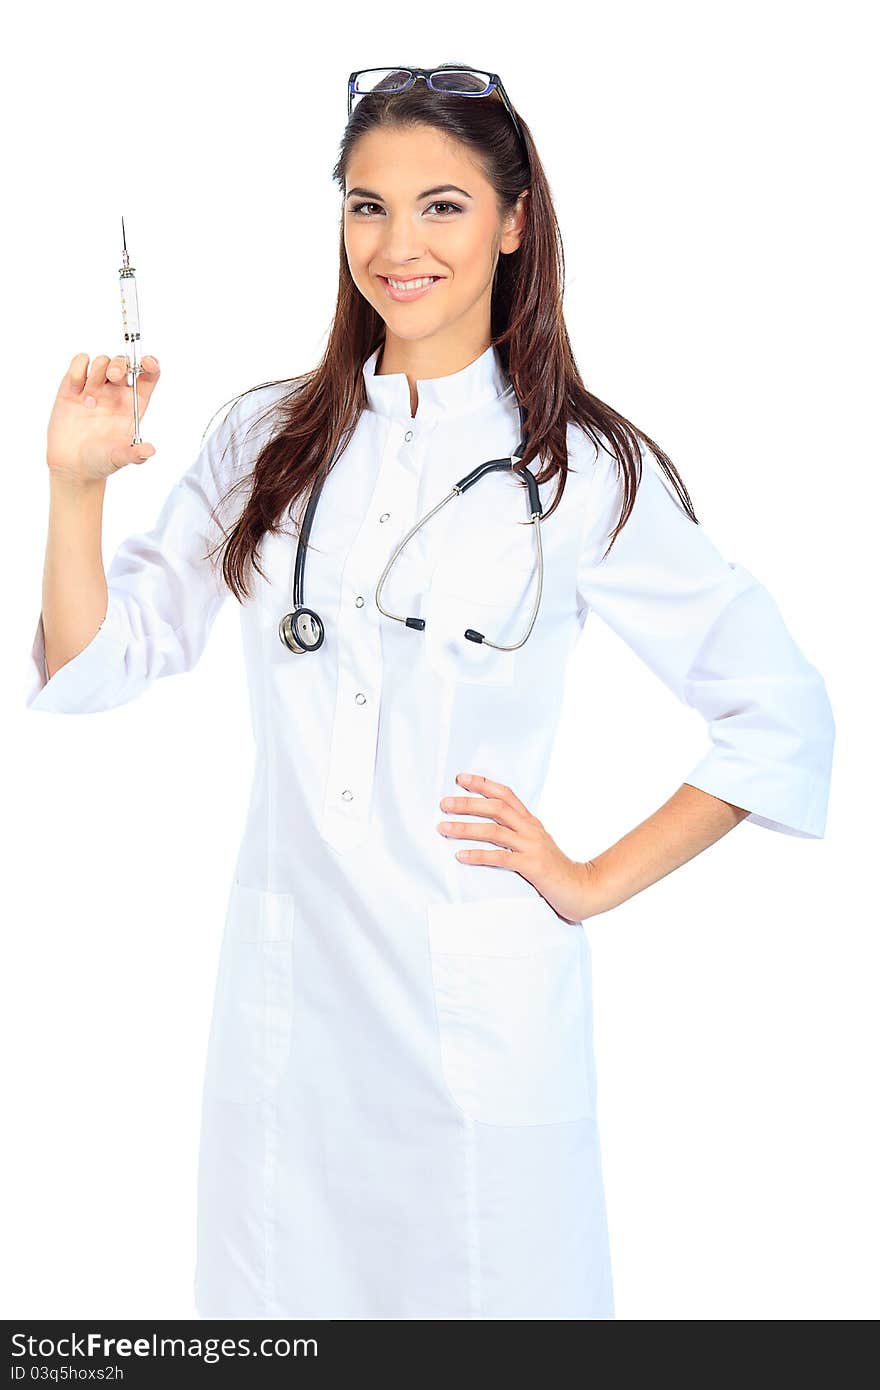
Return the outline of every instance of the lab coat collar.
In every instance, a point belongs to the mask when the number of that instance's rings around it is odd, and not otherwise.
[[[452,374],[417,382],[418,402],[416,420],[423,421],[467,415],[496,401],[510,389],[510,381],[496,348],[491,344],[484,352],[467,366]],[[369,408],[375,413],[400,421],[412,421],[409,386],[405,372],[375,375],[375,367],[381,351],[381,343],[363,365],[363,372]]]

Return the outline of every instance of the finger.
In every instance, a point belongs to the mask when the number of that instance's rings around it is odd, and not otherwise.
[[[68,370],[67,383],[71,391],[81,392],[85,380],[89,362],[89,353],[79,353],[73,357]]]
[[[139,387],[143,389],[149,394],[154,388],[159,379],[160,371],[158,359],[153,356],[149,356],[142,359],[141,370],[138,376]]]
[[[501,826],[493,822],[483,822],[477,824],[461,822],[442,822],[437,826],[440,833],[449,838],[461,838],[491,842],[505,847],[509,849],[513,848],[517,837],[517,832],[507,827]]]
[[[143,359],[137,379],[139,403],[142,411],[146,410],[159,380],[159,367],[158,360],[152,356]]]
[[[131,369],[129,359],[126,355],[122,354],[111,359],[107,369],[108,379],[117,382],[128,375]],[[159,366],[158,359],[151,355],[143,358],[141,362],[141,369],[138,375],[140,379],[155,381],[159,374]]]
[[[138,444],[132,444],[125,446],[115,446],[111,449],[110,460],[116,469],[130,464],[140,464],[151,458],[156,452],[155,447],[144,441]]]
[[[107,369],[110,359],[108,355],[104,354],[94,357],[87,376],[84,388],[87,394],[95,394],[105,385],[107,378]]]
[[[476,797],[443,797],[439,803],[442,810],[458,814],[468,814],[494,818],[505,824],[510,825],[520,817],[513,807],[497,798],[487,799]]]
[[[121,354],[115,356],[109,360],[106,372],[107,379],[115,383],[122,381],[126,378],[128,370],[128,360],[125,355]]]
[[[497,797],[521,812],[529,814],[528,809],[524,804],[515,794],[509,786],[491,780],[479,774],[460,773],[456,779],[459,783],[468,789],[476,791],[487,797]]]
[[[461,849],[456,851],[455,858],[464,863],[514,870],[513,856],[508,850]]]

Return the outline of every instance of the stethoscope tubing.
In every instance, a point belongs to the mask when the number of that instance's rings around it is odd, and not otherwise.
[[[300,527],[293,575],[293,610],[279,622],[279,635],[283,645],[296,654],[319,650],[324,640],[324,625],[318,614],[304,605],[305,556],[314,516],[327,473],[316,478]],[[521,438],[513,455],[487,461],[477,466],[455,483],[449,492],[414,524],[394,549],[377,583],[374,596],[377,607],[384,616],[417,630],[425,630],[426,619],[392,613],[381,604],[381,591],[395,562],[412,537],[452,500],[463,495],[489,473],[500,470],[514,471],[527,449],[523,406],[517,401],[520,422]],[[487,645],[499,651],[513,651],[524,645],[532,631],[539,612],[543,587],[543,549],[541,531],[542,507],[536,478],[526,466],[517,471],[528,492],[528,521],[534,526],[537,552],[537,580],[535,600],[526,631],[519,641],[508,645],[496,643],[475,629],[467,628],[464,635],[467,640]]]

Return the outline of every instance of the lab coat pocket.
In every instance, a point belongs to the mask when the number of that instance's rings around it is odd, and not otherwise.
[[[256,1103],[269,1096],[285,1075],[289,1058],[292,1032],[294,921],[294,900],[290,895],[258,889],[234,882],[230,892],[220,957],[208,1048],[206,1090],[216,1098],[240,1104]]]
[[[447,545],[435,568],[425,600],[425,647],[428,664],[440,675],[457,682],[503,686],[514,684],[518,647],[511,651],[497,650],[485,642],[477,643],[463,636],[468,628],[505,647],[521,641],[529,622],[536,592],[536,566],[531,529],[508,523],[485,523],[479,534],[470,535],[464,526],[453,542]]]
[[[513,685],[518,647],[511,651],[496,650],[486,642],[474,642],[463,635],[470,628],[503,647],[518,643],[525,633],[534,603],[537,561],[533,528],[507,516],[489,518],[466,508],[447,526],[429,569],[422,610],[427,664],[439,675],[457,682],[502,686]]]
[[[466,1116],[481,1123],[510,1126],[543,1125],[580,1119],[594,1115],[595,1075],[593,1056],[591,967],[589,943],[582,925],[566,922],[539,896],[534,899],[499,897],[463,903],[435,904],[428,907],[428,934],[443,1076],[451,1098]]]
[[[513,685],[517,651],[499,651],[485,643],[475,642],[465,637],[466,629],[474,629],[494,641],[506,642],[510,639],[498,635],[509,619],[509,608],[498,603],[480,602],[442,590],[435,583],[427,597],[424,611],[426,623],[424,634],[426,662],[439,676],[454,682],[499,686]]]

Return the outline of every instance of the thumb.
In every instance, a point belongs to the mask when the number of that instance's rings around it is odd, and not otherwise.
[[[152,445],[146,442],[136,443],[114,449],[111,461],[118,467],[145,462],[155,454],[156,450]]]

